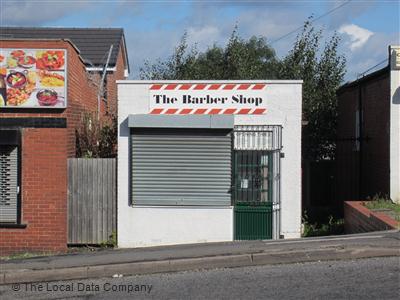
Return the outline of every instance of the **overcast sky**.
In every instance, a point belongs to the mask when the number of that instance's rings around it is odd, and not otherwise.
[[[329,1],[288,1],[282,0],[200,1],[135,1],[131,0],[121,1],[88,0],[84,1],[30,0],[0,0],[0,22],[2,26],[101,27],[122,27],[125,32],[131,67],[131,78],[137,78],[139,69],[146,59],[152,61],[170,55],[186,30],[190,43],[196,43],[199,50],[203,50],[215,43],[224,46],[237,23],[240,36],[246,39],[253,35],[266,37],[268,41],[273,41],[301,26],[310,15],[318,17],[347,2],[343,6],[315,22],[315,26],[324,29],[324,35],[329,36],[336,30],[342,39],[340,51],[346,55],[348,71],[345,80],[352,80],[369,68],[387,58],[389,44],[400,44],[399,30],[400,26],[399,14],[400,8],[399,0]],[[272,44],[280,58],[284,56],[290,51],[297,32]]]

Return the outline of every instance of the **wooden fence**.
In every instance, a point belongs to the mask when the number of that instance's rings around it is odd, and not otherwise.
[[[112,158],[108,159],[96,159],[72,158],[68,160],[68,244],[98,244],[108,241],[112,233],[116,231],[116,188],[117,184],[116,173],[116,159]]]

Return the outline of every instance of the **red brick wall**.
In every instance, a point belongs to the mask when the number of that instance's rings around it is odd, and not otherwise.
[[[373,196],[378,193],[387,194],[389,191],[389,169],[390,165],[389,156],[389,134],[390,110],[390,84],[388,74],[383,74],[375,78],[365,81],[360,84],[343,89],[339,94],[338,121],[338,138],[336,158],[337,197],[340,202],[350,199],[364,199],[369,196]],[[360,160],[360,153],[361,152],[355,151],[355,142],[356,112],[359,107],[359,94],[361,91],[363,116],[362,133],[364,140],[362,146],[362,156]],[[359,172],[360,162],[361,160],[361,178]]]
[[[67,92],[68,104],[66,110],[54,112],[55,111],[33,109],[29,110],[23,109],[0,109],[0,117],[28,117],[32,116],[39,117],[66,117],[68,126],[68,156],[72,158],[75,154],[75,129],[79,126],[82,115],[85,111],[96,113],[98,100],[97,95],[97,88],[90,78],[94,79],[94,81],[99,81],[99,76],[88,76],[84,65],[75,48],[69,42],[63,41],[16,41],[9,40],[5,41],[0,41],[0,47],[5,48],[50,48],[66,49],[68,51],[67,58],[68,67],[67,86],[68,90]],[[101,118],[108,119],[107,114],[110,112],[116,112],[117,100],[117,91],[116,80],[124,79],[124,61],[122,53],[122,49],[120,49],[117,60],[116,71],[107,75],[108,105],[108,109],[105,102],[101,100]]]
[[[392,229],[396,229],[398,226],[395,221],[383,214],[370,211],[367,207],[364,206],[362,201],[346,201],[344,204],[345,233],[349,234],[352,233],[359,233],[376,231],[380,231]]]
[[[24,229],[0,228],[0,256],[16,252],[35,251],[57,251],[66,249],[67,241],[67,157],[75,157],[75,131],[79,126],[83,112],[97,112],[97,89],[92,83],[83,63],[76,50],[68,41],[9,41],[0,41],[0,48],[49,48],[68,49],[67,60],[68,66],[67,73],[67,95],[68,99],[67,108],[63,110],[29,109],[0,109],[0,117],[54,117],[67,119],[67,128],[62,129],[50,128],[28,128],[22,129],[22,183],[21,190],[22,214],[21,223],[28,226]],[[124,64],[121,53],[118,58],[117,71],[109,76],[108,82],[109,88],[109,103],[116,107],[117,100],[115,79],[123,79]],[[102,118],[107,113],[102,100]]]
[[[364,143],[362,156],[363,170],[363,182],[364,190],[361,196],[364,197],[373,196],[378,193],[389,194],[390,190],[389,182],[390,182],[390,116],[390,80],[388,76],[372,81],[362,89],[364,113],[363,135],[368,139]]]
[[[81,119],[81,115],[86,111],[90,111],[95,112],[97,108],[97,94],[95,88],[92,87],[86,73],[85,67],[80,58],[75,48],[69,42],[63,41],[1,41],[1,48],[50,48],[67,49],[67,62],[68,66],[67,73],[67,109],[60,111],[56,111],[45,109],[32,109],[28,110],[24,109],[0,109],[0,117],[63,117],[67,118],[68,133],[67,137],[68,141],[68,157],[73,157],[75,154],[75,129],[78,125]]]
[[[22,198],[22,211],[21,224],[28,224],[25,229],[0,228],[0,257],[14,252],[37,251],[60,251],[66,249],[67,234],[67,204],[66,200],[67,194],[67,129],[41,129],[23,129],[22,152],[21,156],[22,178],[21,194]]]

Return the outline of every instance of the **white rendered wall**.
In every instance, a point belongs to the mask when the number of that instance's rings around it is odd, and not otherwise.
[[[149,110],[149,86],[156,82],[144,81],[118,81],[118,122],[119,126],[118,147],[118,247],[136,247],[205,242],[229,241],[233,240],[233,207],[172,207],[130,206],[129,159],[129,129],[127,125],[127,119],[130,114],[147,114]],[[267,113],[263,115],[235,115],[235,125],[283,125],[283,152],[285,156],[281,161],[281,233],[286,238],[300,238],[301,215],[301,81],[262,81],[267,84]],[[245,81],[237,81],[241,83]]]
[[[267,105],[267,113],[264,115],[235,115],[235,125],[282,125],[282,139],[284,158],[281,159],[281,234],[286,238],[300,238],[301,216],[301,140],[302,84],[269,84],[267,87],[268,92]]]
[[[119,223],[118,232],[118,247],[139,247],[192,243],[233,241],[233,209],[230,207],[221,208],[199,207],[195,208],[191,207],[170,207],[134,206],[125,209],[124,215],[126,218],[124,224]]]
[[[400,203],[400,68],[395,68],[395,49],[400,52],[400,46],[391,46],[389,50],[391,70],[390,71],[390,91],[391,95],[390,100],[391,111],[390,118],[390,185],[390,196],[393,201]]]

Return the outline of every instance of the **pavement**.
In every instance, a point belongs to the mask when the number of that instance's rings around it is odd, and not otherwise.
[[[83,253],[0,261],[0,284],[39,282],[62,280],[100,278],[120,276],[149,274],[204,269],[226,268],[250,266],[285,264],[307,262],[356,259],[374,257],[400,257],[400,234],[399,230],[352,235],[272,241],[239,241],[231,242],[181,245],[143,248],[106,250],[89,253]]]

